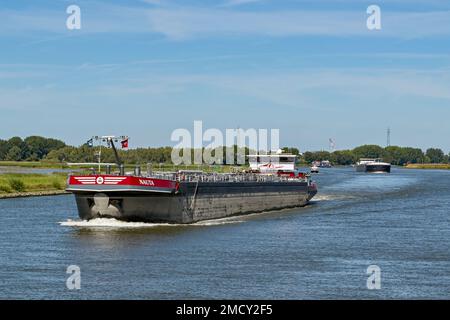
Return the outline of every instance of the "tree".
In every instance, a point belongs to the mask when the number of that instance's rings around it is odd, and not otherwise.
[[[30,158],[34,158],[38,160],[43,159],[50,151],[60,149],[66,146],[65,143],[59,140],[37,136],[29,136],[24,141],[27,145],[30,154]]]
[[[340,150],[342,151],[337,151],[333,152],[334,157],[335,159],[335,163],[341,165],[350,165],[356,162],[357,160],[355,156],[351,150]]]
[[[0,139],[0,161],[5,159],[5,157],[8,151],[8,145],[7,141],[3,140]]]
[[[19,137],[12,137],[7,141],[7,145],[8,151],[7,155],[4,159],[9,160],[11,159],[7,159],[7,157],[12,148],[16,147],[20,150],[19,155],[14,157],[19,158],[15,161],[25,160],[28,157],[29,153],[28,147],[26,143]],[[17,151],[17,149],[14,149],[14,155]]]
[[[443,162],[448,164],[450,159],[450,155],[445,155],[444,158]]]
[[[358,158],[383,158],[385,155],[385,150],[381,147],[377,145],[364,145],[358,147],[354,149],[353,150],[354,155]]]
[[[22,160],[22,151],[19,147],[15,146],[11,147],[5,157],[5,160],[10,161],[18,161]]]
[[[425,157],[426,157],[421,149],[417,148],[405,147],[407,148],[402,148],[405,150],[406,154],[407,162],[410,163],[423,163],[427,161],[425,161]]]
[[[298,154],[300,153],[298,148],[292,147],[283,147],[282,149],[284,153],[288,153],[296,155],[300,155]]]
[[[444,162],[444,154],[442,150],[437,148],[428,148],[426,152],[426,156],[429,158],[431,163],[440,163]]]
[[[404,148],[397,146],[389,146],[385,148],[386,153],[385,154],[384,160],[394,165],[403,165],[409,162],[411,162],[408,156],[408,151]]]

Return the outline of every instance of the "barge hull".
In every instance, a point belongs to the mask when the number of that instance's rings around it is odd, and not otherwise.
[[[357,165],[356,167],[356,171],[359,172],[378,173],[390,173],[391,169],[391,166],[389,165],[376,165],[372,164],[368,165],[364,164],[362,165]]]
[[[304,182],[270,183],[204,183],[186,182],[180,184],[178,193],[169,194],[153,192],[144,194],[140,192],[115,192],[107,189],[103,192],[93,191],[74,191],[80,217],[84,220],[102,217],[110,217],[127,221],[137,221],[173,223],[192,223],[200,221],[254,213],[299,207],[304,206],[317,192],[316,188]]]

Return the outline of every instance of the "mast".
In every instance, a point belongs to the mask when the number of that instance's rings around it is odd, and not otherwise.
[[[122,165],[122,162],[119,156],[116,148],[114,144],[114,142],[112,138],[108,138],[108,144],[109,142],[113,150],[115,156],[116,162],[119,167]]]
[[[98,171],[100,174],[101,170],[101,152],[102,146],[100,142],[99,146],[98,157]]]

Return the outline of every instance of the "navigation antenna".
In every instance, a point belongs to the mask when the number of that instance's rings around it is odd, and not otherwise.
[[[335,146],[335,141],[331,138],[329,138],[329,146],[330,152],[334,152],[335,150],[336,144]]]

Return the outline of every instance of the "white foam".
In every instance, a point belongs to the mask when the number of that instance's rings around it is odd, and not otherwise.
[[[87,228],[143,228],[166,227],[176,227],[199,226],[210,226],[228,224],[242,222],[241,220],[237,220],[232,218],[227,218],[212,220],[201,221],[196,223],[190,224],[180,224],[158,223],[134,222],[130,222],[118,220],[113,218],[98,218],[90,220],[73,220],[69,219],[58,223],[62,226],[70,227]]]
[[[323,201],[340,200],[349,199],[354,198],[354,197],[347,195],[326,194],[325,194],[318,194],[312,198],[312,202],[319,201]]]
[[[130,222],[122,221],[112,218],[98,218],[90,220],[73,220],[69,219],[58,223],[62,226],[74,227],[91,228],[104,228],[102,227],[111,228],[135,228],[150,227],[167,226],[171,226],[171,224],[154,223],[134,222]]]
[[[227,224],[240,223],[245,221],[238,219],[235,217],[229,217],[227,218],[223,218],[219,219],[209,220],[200,221],[191,225],[195,226],[207,226],[222,225]],[[242,218],[243,216],[239,217]]]

